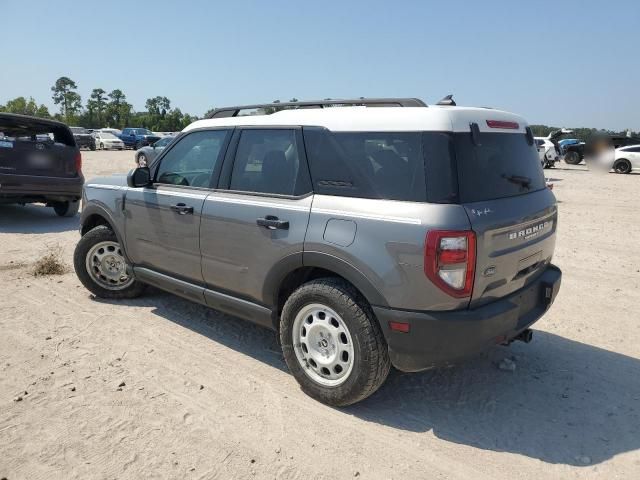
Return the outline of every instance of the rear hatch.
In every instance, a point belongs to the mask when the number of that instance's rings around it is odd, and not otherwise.
[[[67,127],[62,124],[20,115],[0,114],[0,174],[63,177],[74,177],[78,175],[79,161],[79,154],[73,136]]]
[[[521,288],[539,275],[550,262],[554,251],[557,214],[556,199],[546,185],[533,137],[522,125],[515,122],[496,122],[497,127],[490,127],[488,122],[479,120],[474,133],[453,133],[453,139],[457,171],[459,200],[468,215],[472,228],[476,235],[476,260],[475,277],[470,306],[476,307],[507,295]]]

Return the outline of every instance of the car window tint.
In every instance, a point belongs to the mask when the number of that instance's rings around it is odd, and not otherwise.
[[[313,127],[304,127],[304,138],[315,192],[322,194],[366,198],[417,201],[426,201],[425,170],[424,159],[422,153],[420,132],[331,132],[323,128]]]
[[[209,187],[212,175],[219,161],[228,131],[224,130],[210,130],[193,132],[185,136],[163,157],[156,173],[156,182],[159,183],[198,187]]]
[[[236,152],[230,183],[230,190],[287,195],[300,195],[306,193],[310,190],[306,169],[301,167],[295,130],[283,129],[249,129],[242,131]]]

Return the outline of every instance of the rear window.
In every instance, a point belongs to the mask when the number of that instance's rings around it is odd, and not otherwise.
[[[420,132],[332,132],[323,128],[304,127],[304,138],[315,193],[353,197],[413,201],[426,201],[425,171]]]
[[[526,135],[514,133],[487,133],[483,132],[478,135],[478,145],[474,144],[469,133],[457,133],[453,134],[458,172],[459,198],[462,203],[468,203],[515,196],[543,189],[545,185],[544,175],[535,146],[528,144]]]
[[[34,122],[36,123],[29,123],[23,120],[17,120],[4,118],[0,118],[0,138],[3,141],[2,148],[11,148],[18,143],[22,145],[29,144],[35,145],[36,143],[47,144],[49,143],[61,146],[75,146],[75,141],[71,133],[66,127],[53,124]]]

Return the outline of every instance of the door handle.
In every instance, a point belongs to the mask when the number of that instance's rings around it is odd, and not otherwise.
[[[272,215],[268,215],[263,218],[258,218],[256,221],[257,225],[267,228],[271,230],[279,229],[288,230],[289,228],[289,222],[287,221],[278,219],[278,217]]]
[[[194,208],[183,203],[179,203],[175,205],[171,205],[171,209],[180,215],[193,214],[194,210]]]

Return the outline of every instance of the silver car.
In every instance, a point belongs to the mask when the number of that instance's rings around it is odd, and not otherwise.
[[[150,285],[278,331],[285,361],[305,393],[334,407],[348,405],[368,397],[382,385],[392,366],[410,373],[452,363],[496,345],[532,339],[530,326],[547,312],[560,289],[561,271],[552,265],[558,217],[556,199],[546,185],[531,129],[522,117],[492,109],[434,105],[428,107],[416,99],[360,99],[341,102],[359,107],[321,108],[322,102],[296,102],[296,108],[263,115],[237,116],[238,107],[223,109],[188,126],[151,166],[134,169],[129,175],[102,177],[85,184],[80,237],[74,256],[75,269],[82,284],[97,297],[116,299],[137,297]],[[283,107],[283,103],[263,106],[266,112]]]
[[[168,136],[160,139],[150,146],[146,146],[141,148],[135,152],[135,160],[136,164],[140,167],[148,166],[171,142],[176,137]]]

